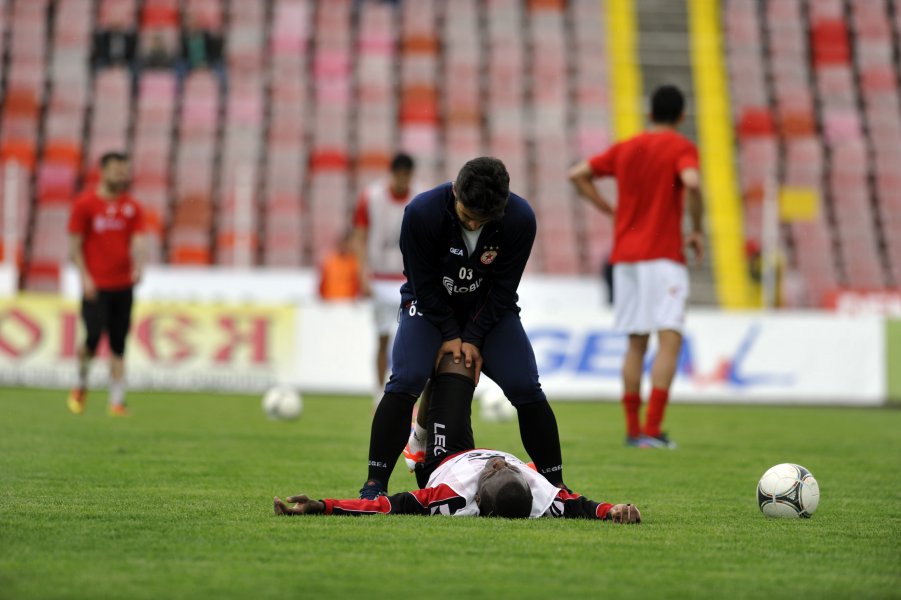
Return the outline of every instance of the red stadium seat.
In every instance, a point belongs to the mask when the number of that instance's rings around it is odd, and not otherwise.
[[[49,262],[31,261],[25,269],[24,276],[24,289],[31,292],[56,293],[60,290],[60,264],[56,262]]]

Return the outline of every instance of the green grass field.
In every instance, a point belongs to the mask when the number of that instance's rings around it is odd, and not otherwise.
[[[271,496],[306,492],[316,496],[353,497],[364,479],[371,410],[369,399],[308,397],[302,419],[291,423],[267,422],[254,397],[205,394],[134,393],[129,397],[134,414],[130,419],[107,418],[102,394],[95,395],[83,417],[68,415],[62,392],[0,389],[0,598],[342,598],[457,597],[750,598],[901,598],[901,410],[671,406],[667,425],[680,446],[675,452],[623,448],[619,406],[611,404],[555,403],[564,452],[566,481],[573,489],[597,500],[630,501],[642,508],[645,523],[629,527],[596,522],[551,520],[513,521],[440,517],[276,518],[271,513]],[[793,461],[807,466],[820,481],[823,499],[811,520],[770,520],[759,514],[754,493],[757,479],[771,464]],[[524,455],[515,423],[489,424],[475,421],[477,443]],[[414,486],[413,478],[400,465],[393,475],[392,492]]]

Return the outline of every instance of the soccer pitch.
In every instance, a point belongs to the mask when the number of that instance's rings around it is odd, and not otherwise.
[[[901,597],[901,410],[673,405],[666,419],[679,450],[659,451],[623,447],[621,410],[616,404],[554,403],[562,439],[566,481],[573,489],[596,500],[633,502],[641,508],[645,521],[638,526],[547,519],[524,521],[435,517],[275,518],[271,510],[272,495],[354,496],[364,478],[372,404],[368,399],[307,397],[302,418],[290,423],[266,421],[255,397],[213,394],[131,393],[132,418],[112,419],[105,416],[105,392],[93,395],[82,418],[68,414],[62,392],[0,388],[0,598],[380,598],[417,597],[514,598],[584,597],[622,598]],[[811,520],[772,520],[761,516],[754,497],[757,480],[769,466],[792,461],[808,467],[820,482],[822,499]],[[476,443],[524,455],[516,423],[483,424],[475,414]],[[391,481],[392,493],[415,485],[401,462]]]

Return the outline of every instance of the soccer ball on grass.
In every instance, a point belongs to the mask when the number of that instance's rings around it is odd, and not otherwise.
[[[282,385],[278,385],[271,388],[264,393],[262,400],[262,408],[264,412],[270,419],[277,420],[293,420],[300,416],[303,408],[303,403],[301,395],[292,387]]]
[[[516,418],[517,412],[515,408],[504,395],[503,391],[497,385],[492,385],[479,395],[480,413],[482,420],[489,422],[503,422],[510,421]]]
[[[774,466],[765,472],[758,483],[757,492],[757,498],[759,506],[764,515],[771,517],[796,518],[808,518],[817,510],[820,494],[818,483],[811,473],[805,468],[799,465],[791,463],[782,463]]]

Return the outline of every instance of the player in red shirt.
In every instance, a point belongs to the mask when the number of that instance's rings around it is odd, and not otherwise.
[[[389,344],[397,328],[400,303],[400,286],[404,283],[403,258],[399,245],[400,231],[404,210],[409,201],[424,188],[413,180],[415,165],[413,158],[402,152],[396,154],[391,161],[389,176],[369,184],[361,194],[353,215],[354,246],[360,265],[362,295],[372,298],[377,335],[376,378],[374,388],[374,404],[378,404],[384,387],[389,363]]]
[[[683,249],[685,242],[691,247],[697,264],[702,262],[704,248],[698,152],[694,144],[676,131],[683,117],[684,96],[675,86],[663,86],[655,91],[652,100],[651,126],[648,131],[612,146],[606,151],[576,165],[570,172],[570,179],[580,194],[604,213],[614,218],[614,245],[610,261],[614,266],[614,303],[616,327],[630,336],[622,373],[624,386],[623,402],[627,427],[626,443],[631,446],[675,448],[675,444],[660,430],[682,343],[682,330],[689,284]],[[640,423],[640,385],[650,332],[657,332],[659,348],[651,370],[652,389],[644,428]],[[618,197],[615,208],[601,195],[592,181],[599,177],[615,177]],[[692,231],[683,240],[682,219],[686,195]]]
[[[83,296],[81,311],[87,334],[84,345],[78,349],[78,385],[68,396],[68,408],[75,414],[82,414],[85,408],[89,367],[94,356],[102,333],[106,332],[111,352],[108,414],[115,416],[128,415],[125,404],[124,361],[125,343],[130,324],[134,285],[140,281],[144,265],[143,214],[141,206],[126,193],[130,182],[129,159],[125,153],[109,152],[100,157],[101,179],[96,189],[84,192],[74,201],[68,226],[70,255],[80,274]]]

